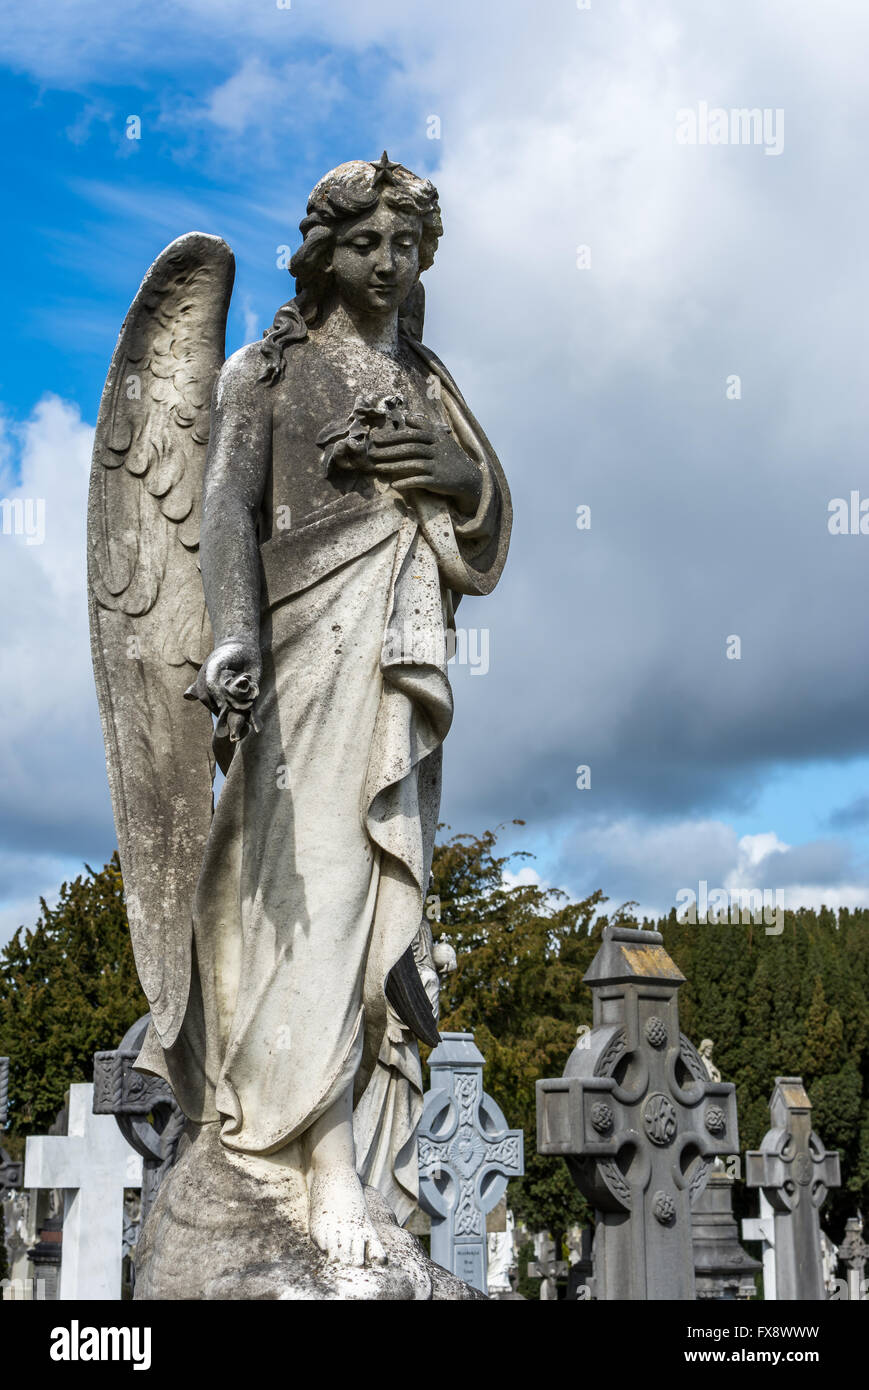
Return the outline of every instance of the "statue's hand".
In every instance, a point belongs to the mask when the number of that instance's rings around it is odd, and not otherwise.
[[[407,416],[405,430],[372,429],[369,437],[368,458],[370,471],[387,480],[399,491],[422,489],[451,497],[462,512],[472,515],[478,507],[482,491],[482,475],[480,469],[451,434],[445,431],[432,432],[430,424],[423,416]]]
[[[258,694],[261,669],[261,655],[258,642],[242,638],[230,638],[217,645],[203,664],[194,683],[185,693],[185,698],[201,700],[218,718],[218,735],[227,733],[233,743],[243,737],[250,727],[259,730],[252,709]]]

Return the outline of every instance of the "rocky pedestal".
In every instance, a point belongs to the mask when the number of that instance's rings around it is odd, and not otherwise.
[[[366,1188],[366,1204],[388,1257],[387,1266],[358,1268],[328,1263],[307,1235],[307,1198],[303,1168],[232,1153],[220,1144],[218,1123],[193,1127],[182,1137],[176,1162],[164,1179],[137,1247],[135,1300],[474,1300],[486,1297],[428,1259],[418,1241],[398,1225],[389,1207],[376,1191]]]

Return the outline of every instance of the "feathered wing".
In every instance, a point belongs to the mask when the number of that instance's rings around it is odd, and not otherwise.
[[[162,1045],[172,1046],[184,1017],[191,976],[191,906],[212,814],[211,718],[202,704],[183,700],[183,693],[210,648],[211,638],[198,562],[201,497],[213,384],[225,357],[225,325],[234,276],[233,252],[220,238],[191,232],[170,244],[149,269],[122,328],[102,397],[93,454],[88,513],[88,588],[93,660],[130,928],[138,971]]]

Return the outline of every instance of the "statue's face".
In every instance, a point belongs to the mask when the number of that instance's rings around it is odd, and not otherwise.
[[[422,230],[421,217],[393,209],[381,200],[375,210],[346,225],[339,234],[331,261],[332,281],[338,297],[351,307],[368,314],[385,315],[396,311],[415,284],[419,273],[419,247]]]

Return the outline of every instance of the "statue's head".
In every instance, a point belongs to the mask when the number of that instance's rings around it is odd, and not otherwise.
[[[442,227],[437,191],[432,182],[389,160],[385,151],[379,162],[349,161],[328,172],[317,184],[309,197],[306,216],[299,225],[304,240],[289,265],[296,282],[296,298],[278,311],[273,327],[265,336],[261,349],[268,362],[262,378],[271,382],[281,375],[285,346],[306,336],[307,327],[316,325],[328,305],[342,300],[352,308],[373,314],[398,312],[408,324],[421,321],[419,274],[432,265]]]

